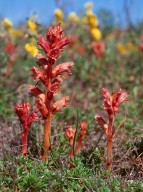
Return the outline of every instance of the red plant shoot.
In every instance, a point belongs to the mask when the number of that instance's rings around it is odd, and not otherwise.
[[[6,74],[5,74],[7,78],[9,76],[12,66],[16,60],[18,56],[16,48],[17,50],[17,48],[13,43],[13,42],[9,40],[8,43],[7,41],[4,49],[4,51],[8,56],[9,54],[9,59],[6,71]]]
[[[100,58],[98,59],[102,58],[103,54],[105,50],[105,43],[103,42],[93,42],[92,45],[91,45],[94,52],[97,58]]]
[[[140,40],[139,49],[142,53],[143,51],[143,35],[141,35]]]
[[[29,111],[31,106],[29,102],[25,102],[21,104],[17,104],[16,108],[15,106],[15,111],[17,115],[18,116],[23,129],[22,132],[22,155],[26,155],[27,153],[27,142],[28,132],[30,128],[30,127],[33,122],[38,120],[38,117],[35,111],[34,111],[29,114]]]
[[[111,166],[112,152],[112,146],[113,140],[112,142],[113,136],[113,126],[115,117],[115,113],[118,111],[119,107],[123,102],[127,101],[128,95],[126,92],[122,92],[122,90],[120,89],[115,93],[110,94],[108,90],[104,88],[101,89],[101,94],[104,98],[103,104],[102,108],[106,110],[108,117],[108,123],[105,121],[103,117],[97,115],[95,118],[96,118],[97,123],[101,126],[105,133],[107,137],[107,170],[111,170]]]
[[[82,121],[80,124],[80,131],[78,137],[75,142],[75,147],[74,144],[74,139],[76,130],[71,127],[71,126],[65,129],[65,135],[67,139],[69,142],[71,148],[70,153],[70,158],[71,162],[70,164],[70,168],[73,168],[74,167],[72,161],[73,156],[79,154],[79,151],[80,153],[82,147],[82,143],[86,134],[87,130],[87,123],[86,121]]]
[[[73,62],[67,62],[60,64],[55,65],[57,59],[60,58],[60,54],[64,49],[65,46],[70,43],[70,37],[64,37],[64,33],[63,30],[59,23],[59,25],[52,27],[49,28],[46,34],[46,40],[41,36],[38,37],[38,44],[42,49],[45,53],[45,57],[41,54],[37,54],[37,64],[39,68],[35,67],[31,68],[32,74],[32,78],[35,80],[41,81],[45,87],[45,91],[43,91],[36,85],[37,86],[31,85],[29,86],[30,94],[31,96],[35,96],[36,98],[36,106],[39,111],[41,114],[44,120],[44,147],[42,157],[43,160],[47,161],[48,159],[48,154],[50,150],[50,143],[51,127],[51,123],[53,115],[54,114],[59,111],[64,107],[70,106],[69,105],[69,98],[68,96],[64,97],[61,98],[56,101],[55,102],[55,97],[58,93],[60,90],[61,85],[63,81],[62,74],[66,72],[66,73],[71,74],[71,69],[74,65]]]

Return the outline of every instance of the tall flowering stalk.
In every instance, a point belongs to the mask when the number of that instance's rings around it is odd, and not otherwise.
[[[115,118],[115,114],[118,110],[120,105],[125,101],[127,101],[128,95],[126,92],[122,92],[122,90],[120,89],[115,93],[110,94],[108,90],[104,88],[101,89],[101,94],[104,98],[103,105],[102,107],[106,110],[108,117],[108,123],[105,121],[103,117],[97,115],[95,118],[96,118],[98,124],[101,126],[105,133],[107,138],[107,170],[111,170],[111,162],[112,156],[113,134],[113,126]]]
[[[31,106],[29,102],[25,102],[21,104],[17,104],[16,108],[15,106],[15,111],[17,115],[19,118],[20,122],[22,126],[22,155],[26,155],[27,153],[27,140],[28,134],[30,127],[33,122],[38,120],[38,117],[35,111],[34,111],[29,114],[29,111]]]
[[[60,25],[57,25],[57,26],[49,28],[46,34],[46,40],[41,36],[38,37],[38,44],[42,49],[45,53],[45,57],[41,54],[37,54],[37,64],[39,68],[35,67],[31,68],[32,73],[32,77],[35,81],[37,79],[42,82],[45,88],[44,92],[37,86],[38,82],[35,86],[33,85],[29,85],[30,95],[36,97],[36,101],[35,101],[37,109],[38,109],[42,116],[44,120],[44,147],[42,157],[43,160],[47,161],[48,159],[48,155],[50,148],[51,123],[53,115],[54,114],[59,111],[64,107],[67,107],[69,104],[69,98],[68,96],[64,97],[61,98],[56,101],[55,102],[55,97],[60,90],[60,87],[63,81],[62,74],[65,72],[71,74],[71,69],[73,66],[73,62],[66,62],[61,64],[57,64],[55,67],[56,60],[60,57],[60,53],[63,51],[65,46],[71,42],[70,37],[64,37],[64,33],[63,30]]]

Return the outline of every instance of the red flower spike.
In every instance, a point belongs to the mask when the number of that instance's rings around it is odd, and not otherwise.
[[[126,92],[122,92],[122,90],[121,89],[117,91],[118,92],[114,94],[113,92],[112,95],[111,95],[107,89],[103,88],[102,87],[101,92],[102,96],[105,98],[103,104],[103,108],[107,110],[108,114],[115,113],[118,109],[121,103],[124,103],[122,102],[127,101],[128,94]]]
[[[105,44],[102,42],[93,42],[95,43],[91,43],[93,44],[91,45],[94,52],[97,58],[100,58],[98,59],[102,58],[105,48]]]
[[[70,37],[64,37],[64,33],[60,25],[58,25],[54,27],[50,27],[46,35],[46,40],[41,36],[38,37],[38,41],[37,44],[42,48],[45,53],[45,57],[41,54],[37,54],[37,65],[38,65],[43,68],[41,69],[34,67],[31,69],[32,73],[32,77],[34,80],[37,79],[42,82],[45,87],[45,91],[41,91],[37,86],[29,86],[29,92],[31,96],[35,96],[37,98],[35,102],[37,108],[41,114],[44,120],[44,146],[43,150],[42,159],[47,161],[48,159],[48,154],[50,151],[50,141],[51,129],[51,125],[53,114],[59,111],[64,107],[69,106],[69,97],[64,97],[59,99],[55,102],[54,103],[54,98],[60,90],[60,87],[63,81],[62,76],[63,78],[62,73],[66,72],[70,74],[73,64],[72,62],[68,62],[64,63],[58,65],[53,68],[54,65],[56,60],[60,57],[60,53],[62,52],[64,48],[70,41]]]
[[[27,153],[27,140],[28,132],[30,128],[30,127],[33,122],[38,120],[38,116],[37,115],[35,111],[34,113],[34,111],[29,114],[28,115],[31,106],[29,102],[24,102],[26,103],[19,104],[15,107],[15,111],[18,116],[23,128],[22,135],[22,155],[26,155]]]
[[[87,122],[86,121],[82,121],[80,124],[80,136],[83,141],[84,136],[85,137],[87,129]]]
[[[18,116],[21,123],[23,126],[25,123],[25,119],[27,119],[29,110],[31,106],[29,102],[26,102],[22,104],[17,104],[16,108],[15,106],[15,111],[17,115]],[[25,127],[26,129],[28,128],[26,127]]]
[[[65,96],[67,97],[63,97],[59,99],[53,104],[52,109],[52,113],[55,113],[59,111],[64,107],[68,107],[69,105],[69,96]]]
[[[9,55],[13,55],[11,54],[15,53],[16,49],[15,45],[10,41],[8,41],[8,43],[7,41],[4,49],[4,52]]]
[[[9,54],[9,59],[8,64],[6,70],[5,76],[8,77],[12,68],[12,66],[17,58],[18,54],[17,53],[17,48],[13,43],[13,42],[9,40],[10,41],[7,41],[5,45],[4,51],[8,56]]]
[[[70,126],[67,128],[65,128],[65,135],[67,139],[69,142],[71,148],[70,153],[70,168],[73,169],[74,167],[73,162],[72,164],[72,160],[73,156],[78,154],[81,150],[83,140],[86,134],[87,128],[87,123],[86,121],[82,121],[80,124],[80,132],[77,139],[75,141],[75,146],[73,142],[74,142],[75,134],[75,132],[77,131]]]
[[[29,129],[31,125],[31,123],[37,120],[38,120],[38,116],[37,116],[36,112],[32,112],[32,113],[28,115],[29,111],[31,106],[29,102],[25,102],[21,104],[19,104],[15,107],[15,111],[18,116],[21,123],[24,129]]]
[[[110,94],[108,90],[104,88],[102,88],[101,91],[101,93],[104,98],[103,104],[103,108],[106,110],[108,115],[108,119],[109,123],[107,124],[105,120],[100,116],[96,116],[95,119],[96,117],[97,122],[103,129],[104,130],[107,137],[107,170],[111,170],[111,166],[112,160],[111,162],[112,156],[112,150],[113,140],[112,142],[113,134],[113,126],[115,117],[115,113],[118,109],[122,102],[127,101],[128,95],[126,92],[122,92],[122,90],[120,89],[115,93]]]
[[[73,67],[74,63],[72,62],[66,62],[58,65],[54,68],[52,73],[52,77],[56,77],[57,76],[62,74],[60,73],[66,72],[70,74],[71,72],[71,68]]]
[[[75,154],[77,154],[81,151],[82,143],[83,140],[86,134],[87,130],[87,122],[86,121],[82,121],[80,124],[80,131],[77,141],[76,140]]]
[[[60,52],[62,52],[64,47],[71,42],[71,41],[70,37],[64,37],[64,33],[60,25],[58,25],[54,27],[50,27],[46,35],[47,42],[42,36],[39,36],[38,39],[38,45],[40,45],[43,49],[45,53],[48,58],[53,60],[52,62],[59,58],[60,56]]]

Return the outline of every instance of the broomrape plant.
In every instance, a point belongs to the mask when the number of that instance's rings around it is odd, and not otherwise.
[[[97,123],[101,126],[105,133],[107,138],[107,170],[111,170],[111,162],[112,156],[113,134],[113,126],[115,118],[115,114],[118,110],[120,105],[125,101],[127,101],[128,95],[126,92],[122,92],[122,90],[120,89],[115,93],[110,94],[108,90],[104,88],[101,89],[101,94],[104,98],[103,104],[102,108],[106,110],[108,117],[108,123],[105,121],[103,117],[96,115],[98,116],[95,116]]]
[[[29,114],[29,113],[31,106],[29,102],[25,102],[21,104],[17,104],[16,108],[15,106],[15,111],[17,115],[19,118],[20,122],[22,126],[22,155],[26,155],[27,153],[27,140],[28,134],[30,127],[33,122],[38,120],[38,117],[36,112],[34,111]]]
[[[70,126],[65,129],[65,135],[67,139],[69,142],[70,148],[71,146],[70,155],[70,168],[74,168],[72,161],[72,159],[74,156],[79,154],[81,150],[82,146],[82,143],[86,135],[87,129],[87,123],[86,121],[82,121],[80,124],[80,131],[78,136],[76,140],[76,130],[74,129]]]
[[[64,33],[63,30],[60,25],[57,25],[57,26],[49,28],[46,34],[46,40],[41,36],[38,37],[38,44],[42,49],[45,53],[45,57],[41,54],[37,54],[37,64],[39,68],[35,67],[31,68],[32,74],[32,78],[36,81],[38,78],[38,82],[34,85],[29,85],[29,92],[31,96],[35,96],[36,98],[35,104],[37,109],[38,109],[42,116],[44,120],[44,146],[43,150],[42,159],[46,161],[48,160],[48,154],[50,150],[50,142],[51,128],[51,124],[52,118],[55,113],[60,111],[63,107],[65,107],[69,106],[69,98],[68,96],[64,97],[61,98],[56,101],[55,102],[55,97],[58,93],[60,90],[61,85],[63,81],[62,74],[65,72],[71,74],[71,69],[74,65],[73,62],[67,62],[60,64],[55,65],[58,58],[60,58],[60,54],[64,49],[65,46],[71,42],[70,37],[64,37]],[[41,81],[45,88],[43,92],[38,86],[39,81]]]

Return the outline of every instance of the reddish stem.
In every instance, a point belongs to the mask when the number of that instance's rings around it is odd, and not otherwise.
[[[42,155],[42,159],[46,161],[48,161],[48,156],[50,149],[50,141],[51,129],[51,125],[52,115],[53,114],[49,113],[47,118],[44,122],[44,150]]]
[[[27,142],[28,130],[23,130],[22,135],[22,154],[24,157],[27,153]]]
[[[47,82],[46,91],[46,105],[48,109],[48,115],[44,122],[44,150],[42,155],[42,159],[46,161],[48,161],[48,155],[50,151],[50,143],[51,127],[52,116],[51,109],[51,104],[52,100],[49,100],[48,95],[49,91],[50,91],[52,76],[52,62],[49,61],[48,70],[47,78],[48,78]]]
[[[76,155],[80,152],[83,138],[81,136],[77,141],[76,143],[75,152]]]
[[[111,115],[109,119],[108,133],[107,136],[107,163],[106,167],[107,165],[107,170],[111,170],[112,160],[112,144],[113,146],[112,141],[112,134],[113,136],[112,131],[114,120],[114,115]]]
[[[70,154],[70,168],[71,170],[74,169],[73,158],[74,156],[73,149],[71,149]]]

